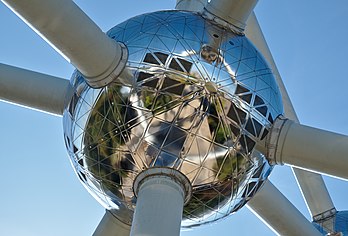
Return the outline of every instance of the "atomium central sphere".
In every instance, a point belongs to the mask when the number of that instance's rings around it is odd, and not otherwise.
[[[280,94],[273,75],[262,56],[245,36],[236,34],[230,30],[222,28],[194,13],[175,11],[163,11],[141,15],[130,19],[111,29],[107,34],[114,39],[125,44],[129,53],[128,63],[122,75],[112,83],[102,89],[93,89],[86,84],[83,77],[77,72],[71,77],[72,96],[64,111],[64,128],[66,144],[74,167],[84,185],[103,205],[125,222],[131,222],[136,200],[133,190],[133,181],[141,171],[154,167],[164,167],[176,169],[185,175],[192,184],[192,198],[184,207],[182,226],[187,227],[210,222],[220,219],[238,210],[257,192],[272,170],[265,157],[263,145],[274,119],[283,112]]]

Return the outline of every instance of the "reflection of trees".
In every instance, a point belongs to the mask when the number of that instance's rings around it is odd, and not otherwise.
[[[177,102],[171,102],[174,100],[172,96],[171,95],[163,94],[159,94],[156,98],[155,105],[153,108],[153,113],[155,114],[163,112],[167,112],[171,109],[176,105],[182,101],[177,100]]]
[[[217,157],[217,169],[220,169],[219,173],[217,177],[217,182],[211,184],[194,187],[192,197],[189,203],[185,206],[184,211],[184,218],[193,218],[200,217],[207,214],[217,211],[230,201],[230,199],[237,195],[239,188],[241,187],[240,184],[244,182],[245,174],[245,170],[251,168],[251,164],[243,155],[235,151],[228,154],[227,157],[223,156]]]
[[[220,107],[216,106],[215,101],[214,101],[209,104],[208,114],[209,112],[208,120],[209,128],[211,132],[215,132],[215,135],[213,141],[220,144],[225,145],[226,145],[227,137],[229,137],[228,130],[223,124],[222,119],[220,118],[222,111],[218,108]]]
[[[124,146],[130,134],[128,125],[132,125],[136,116],[134,109],[130,108],[127,94],[121,93],[122,86],[117,85],[112,85],[104,89],[90,114],[89,119],[86,125],[85,130],[84,142],[85,162],[89,171],[100,181],[105,191],[110,191],[121,199],[123,199],[120,189],[122,182],[122,178],[127,176],[127,170],[132,170],[133,164],[128,160],[132,160],[132,156]]]
[[[127,180],[129,184],[129,174],[134,168],[134,160],[128,149],[127,144],[131,138],[131,130],[137,123],[139,114],[130,101],[130,93],[129,89],[117,84],[113,84],[102,91],[90,114],[85,129],[84,141],[85,164],[92,175],[100,182],[102,190],[108,194],[112,194],[121,200],[125,197],[131,197],[132,194],[125,196],[122,188]],[[237,148],[224,155],[216,155],[215,166],[210,167],[216,171],[217,175],[214,183],[207,185],[195,186],[191,200],[184,208],[184,218],[194,218],[211,214],[218,210],[229,202],[238,192],[239,184],[244,183],[243,178],[246,169],[249,169],[251,164],[247,160],[243,151]],[[206,97],[206,104],[200,108],[205,114],[211,137],[211,141],[217,145],[222,145],[226,147],[230,147],[235,144],[237,138],[232,132],[228,122],[223,116],[224,112],[222,107],[224,106],[216,95]],[[163,89],[156,92],[149,87],[143,86],[138,94],[139,103],[143,106],[151,111],[153,115],[159,115],[163,116],[171,112],[177,113],[176,108],[183,103],[182,99],[178,96],[172,94]]]
[[[214,211],[217,211],[228,202],[231,197],[232,190],[232,186],[231,181],[225,180],[225,181],[217,183],[195,187],[194,186],[191,199],[189,203],[184,208],[183,214],[184,218],[192,218],[201,217],[210,213],[214,213]]]
[[[213,134],[212,138],[212,142],[229,147],[234,146],[234,149],[223,155],[215,155],[216,164],[211,169],[217,170],[216,183],[208,184],[194,187],[192,197],[189,203],[184,207],[184,218],[198,218],[204,215],[212,214],[220,209],[234,197],[237,195],[241,184],[245,184],[245,172],[251,168],[252,168],[252,164],[245,155],[243,150],[236,137],[231,130],[229,125],[226,124],[224,117],[222,117],[223,112],[222,108],[225,104],[220,104],[218,98],[211,96],[207,111],[207,118],[210,132]]]

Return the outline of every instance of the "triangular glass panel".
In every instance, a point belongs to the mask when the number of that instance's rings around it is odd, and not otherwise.
[[[154,166],[161,167],[172,167],[176,160],[177,160],[177,156],[169,154],[169,153],[161,151],[157,157],[155,162],[154,165]]]
[[[152,40],[148,46],[148,48],[153,50],[154,51],[158,51],[156,50],[163,51],[167,51],[168,49],[167,45],[166,45],[160,40],[158,36],[154,36]]]
[[[255,70],[262,70],[268,68],[265,62],[259,57],[257,57],[255,68]]]
[[[210,169],[203,167],[202,167],[199,172],[196,179],[195,180],[193,184],[195,185],[210,184],[214,181],[218,173]]]
[[[165,65],[168,57],[168,54],[167,53],[159,52],[154,52],[155,58],[156,56],[158,60],[164,65]]]
[[[129,56],[128,59],[130,62],[134,62],[138,63],[142,61],[143,61],[144,57],[145,53],[146,55],[146,50],[142,48],[136,47],[128,47]]]
[[[175,38],[174,33],[173,35],[172,30],[169,29],[167,25],[162,25],[164,24],[160,25],[156,34],[158,36],[163,36],[168,37]]]
[[[257,92],[258,96],[263,97],[261,98],[265,101],[267,101],[267,103],[270,103],[272,90],[270,88],[266,88],[268,89],[260,90]]]
[[[167,134],[171,126],[171,124],[163,122],[155,118],[154,118],[149,126],[149,128],[145,136],[146,137],[154,136],[157,140],[159,137],[163,141]]]
[[[181,58],[177,58],[178,61],[188,74],[191,70],[192,66],[193,63],[187,60]]]
[[[167,35],[165,36],[158,36],[158,37],[166,47],[168,50],[168,52],[172,52],[173,51],[175,47],[178,42],[178,40],[173,36],[174,37],[169,37],[172,35]]]
[[[268,120],[272,125],[274,121],[274,120],[271,113],[269,113]]]
[[[163,149],[164,150],[170,153],[175,156],[179,157],[181,153],[184,148],[184,145],[186,140],[186,136],[179,138],[176,139],[176,140],[169,143],[168,138],[164,144]]]
[[[256,58],[254,56],[253,58],[245,59],[244,58],[241,62],[250,68],[251,71],[254,71],[255,69],[256,62]]]
[[[239,96],[240,98],[249,104],[250,104],[252,98],[252,94],[246,94],[248,95],[243,95]]]
[[[262,107],[257,107],[256,110],[260,112],[264,117],[266,117],[268,109],[267,106],[260,106]]]
[[[193,23],[187,24],[187,27],[194,33],[196,38],[197,38],[199,42],[202,42],[203,40],[205,31],[204,30],[204,25],[200,22],[197,23],[199,24],[191,24]]]
[[[235,94],[238,94],[247,93],[251,91],[246,88],[238,84],[236,90]]]
[[[249,48],[247,44],[246,46],[246,41],[243,42],[242,53],[242,60],[251,58],[255,58],[256,56],[256,52],[254,48],[253,50],[250,46]]]
[[[155,78],[150,79],[146,81],[146,82],[141,85],[144,86],[156,89],[158,84],[159,79],[155,77]]]
[[[180,56],[182,56],[182,54],[187,52],[187,46],[185,46],[185,42],[181,42],[181,40],[178,40],[178,41],[175,46],[175,49],[173,50],[173,54]]]
[[[191,154],[191,152],[196,154],[198,159],[199,159],[199,163],[202,163],[204,159],[205,159],[208,154],[210,150],[210,145],[212,144],[208,141],[200,137],[196,137],[195,141],[194,139],[195,144],[194,147],[191,147],[190,152]]]
[[[141,32],[143,32],[149,35],[156,35],[156,33],[157,33],[159,29],[162,24],[157,22],[157,23],[149,25],[148,24],[144,24],[141,28]],[[138,30],[139,32],[139,29]]]
[[[264,100],[260,97],[257,95],[256,94],[253,105],[256,106],[257,106],[265,104]]]
[[[184,160],[182,166],[181,164],[180,172],[182,172],[188,179],[192,181],[195,178],[198,173],[200,169],[200,165]]]
[[[149,52],[147,53],[146,54],[144,60],[144,62],[157,65],[160,65],[160,62],[152,55],[153,54]]]
[[[176,144],[182,144],[179,146],[183,146],[182,145],[185,140],[186,136],[188,135],[187,132],[184,131],[174,126],[171,127],[171,128],[164,139],[161,141],[164,141],[163,145],[165,146],[169,145],[174,142],[178,141],[180,138],[181,141],[178,143]],[[183,140],[181,140],[183,138],[185,139]]]
[[[140,27],[136,26],[137,27],[132,27],[126,28],[124,32],[122,41],[124,42],[128,42],[128,41],[138,37],[140,34]]]
[[[143,72],[139,72],[138,76],[137,77],[137,82],[139,82],[147,79],[155,75],[149,73]]]
[[[126,26],[125,27],[125,28],[138,27],[140,28],[141,27],[141,23],[140,23],[137,21],[135,21],[131,19],[130,18],[127,22]]]
[[[260,123],[256,120],[252,118],[253,123],[255,128],[257,138],[258,137],[259,137],[261,133],[263,127],[261,123]]]
[[[180,22],[180,20],[179,20],[175,22],[171,22],[170,24],[172,27],[173,32],[176,37],[181,38],[184,36],[185,29],[186,27],[185,28],[185,24],[184,22]]]
[[[263,139],[268,135],[269,131],[266,129],[264,129],[261,139],[261,140],[265,140]]]
[[[256,88],[255,90],[257,91],[262,90],[270,87],[268,86],[270,85],[266,84],[259,76],[257,77],[256,78]]]
[[[152,91],[146,87],[143,87],[139,93],[138,91],[139,100],[141,100],[144,108],[150,110],[151,110],[155,101],[156,95],[157,95],[155,91]]]
[[[158,19],[157,19],[154,17],[148,15],[144,17],[143,18],[143,24],[147,25],[151,25],[149,26],[156,24],[158,24]]]
[[[147,34],[143,34],[138,37],[132,39],[127,42],[127,47],[136,47],[146,49],[148,45],[152,40],[154,36],[152,35]]]
[[[250,137],[246,136],[245,137],[246,142],[248,149],[246,149],[250,152],[254,149],[255,143],[256,145],[255,141],[253,141]]]

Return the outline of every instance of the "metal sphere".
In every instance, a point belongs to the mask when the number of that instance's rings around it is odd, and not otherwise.
[[[258,190],[271,172],[272,168],[267,161],[262,147],[274,119],[283,112],[280,93],[272,73],[262,56],[245,36],[236,34],[230,30],[219,27],[212,22],[195,13],[175,11],[162,11],[142,15],[132,18],[111,29],[107,34],[112,38],[125,44],[128,48],[129,58],[125,71],[119,78],[104,88],[94,89],[88,86],[81,75],[77,72],[71,77],[72,97],[66,107],[64,114],[64,128],[66,144],[73,165],[84,186],[107,208],[125,222],[131,222],[136,202],[132,187],[135,177],[144,170],[153,167],[164,167],[176,169],[185,175],[192,183],[192,195],[190,201],[184,207],[182,226],[189,227],[218,220],[240,209]]]

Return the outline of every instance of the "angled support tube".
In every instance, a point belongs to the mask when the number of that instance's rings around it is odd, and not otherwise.
[[[106,212],[98,226],[93,234],[93,236],[129,236],[130,234],[130,230],[131,226],[121,221],[110,212],[111,211],[106,210]]]
[[[34,109],[60,116],[63,114],[65,98],[69,85],[69,81],[68,80],[48,75],[19,68],[3,64],[0,64],[0,99],[9,102],[17,104]]]
[[[235,31],[240,32],[238,33],[243,33],[244,29],[245,29],[248,18],[259,0],[212,0],[206,4],[205,9],[203,15],[214,20],[223,25],[224,25],[222,21],[224,21],[234,26]]]
[[[343,135],[299,124],[293,121],[280,117],[275,122],[271,130],[268,141],[268,152],[267,156],[271,162],[281,165],[285,164],[325,174],[344,179],[348,179],[348,136]]]
[[[192,187],[190,182],[187,177],[177,170],[166,168],[159,168],[155,167],[146,170],[140,173],[135,179],[133,185],[134,192],[137,197],[137,201],[132,223],[131,236],[141,236],[145,235],[158,236],[179,236],[184,204],[188,202],[191,197]]]
[[[107,37],[95,23],[71,0],[24,0],[2,0],[5,4],[31,27],[53,47],[59,52],[84,75],[86,80],[89,85],[96,88],[104,86],[116,79],[122,72],[127,61],[128,55],[127,49],[121,44]]]
[[[296,235],[317,236],[321,235],[319,232],[301,213],[269,180],[264,185],[254,197],[248,202],[247,206],[266,223],[269,227],[280,235]]]
[[[201,12],[204,8],[207,2],[207,0],[177,0],[176,3],[175,9],[178,10],[190,11],[195,12]]]

